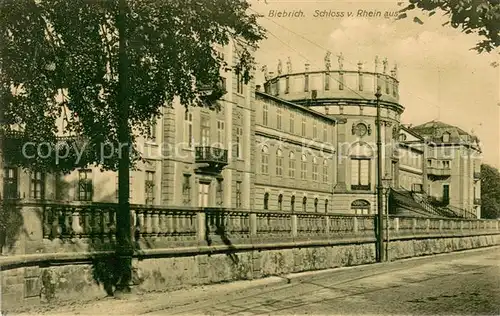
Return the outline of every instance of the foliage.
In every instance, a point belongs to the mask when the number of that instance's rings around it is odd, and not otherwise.
[[[482,37],[482,40],[478,42],[473,49],[480,53],[485,52],[491,52],[500,46],[500,0],[410,0],[410,3],[400,11],[399,19],[407,18],[409,12],[419,9],[426,12],[430,17],[440,11],[450,18],[444,25],[450,24],[453,28],[459,28],[467,34],[475,33]],[[415,15],[413,21],[422,25],[422,20]]]
[[[87,147],[91,149],[89,163],[101,163],[104,168],[116,170],[119,156],[101,162],[98,152],[102,143],[118,144],[119,102],[119,63],[118,0],[6,0],[0,8],[1,59],[0,92],[5,123],[2,127],[6,133],[14,126],[21,126],[30,141],[56,143],[57,119],[64,116],[66,132],[82,136],[90,142]],[[169,105],[177,98],[186,106],[206,106],[200,95],[209,88],[211,101],[221,96],[219,69],[228,67],[241,73],[246,82],[251,79],[254,61],[251,53],[264,36],[264,31],[256,22],[257,16],[248,13],[249,4],[244,0],[170,0],[166,1],[148,0],[127,0],[125,34],[128,72],[129,133],[133,142],[137,134],[146,135],[151,119],[160,115],[162,106]],[[235,65],[227,65],[216,52],[214,44],[227,45],[232,41],[237,48],[239,60]],[[37,158],[28,161],[22,160],[17,165],[33,168],[57,169],[52,159]]]
[[[481,167],[481,212],[483,218],[500,218],[500,172],[495,168],[484,163]]]

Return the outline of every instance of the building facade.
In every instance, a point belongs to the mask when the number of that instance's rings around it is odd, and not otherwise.
[[[292,212],[323,212],[361,214],[375,214],[377,209],[377,86],[380,94],[382,177],[390,182],[393,189],[422,192],[450,207],[480,216],[479,149],[476,138],[455,127],[438,122],[432,122],[411,128],[401,125],[401,118],[404,108],[399,102],[399,84],[396,67],[389,71],[386,59],[380,66],[376,59],[373,69],[365,70],[360,62],[356,70],[345,70],[341,54],[337,70],[332,70],[328,54],[324,69],[312,70],[306,63],[303,70],[294,72],[289,60],[284,71],[280,61],[275,75],[264,70],[266,79],[262,89],[253,79],[246,85],[238,72],[221,70],[221,81],[227,93],[211,107],[187,108],[177,100],[170,106],[163,107],[162,117],[152,123],[148,137],[139,137],[137,144],[144,158],[131,172],[130,181],[131,203],[180,207],[214,207]],[[117,202],[118,180],[115,172],[102,172],[96,167],[75,170],[68,175],[45,174],[38,172],[26,172],[7,164],[4,169],[4,196],[38,200],[97,202]],[[228,64],[237,64],[235,47],[230,45],[216,49]]]

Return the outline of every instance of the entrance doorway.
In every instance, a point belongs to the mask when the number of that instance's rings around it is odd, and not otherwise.
[[[199,201],[198,203],[199,207],[208,207],[209,205],[209,197],[210,187],[210,183],[199,183]]]

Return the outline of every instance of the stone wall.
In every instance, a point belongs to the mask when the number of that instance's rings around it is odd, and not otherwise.
[[[174,256],[167,250],[133,259],[135,291],[141,292],[170,290],[198,285],[241,280],[247,280],[291,273],[371,263],[375,262],[375,243],[372,238],[358,241],[324,243],[318,242],[292,248],[288,245],[276,245],[277,249],[233,250],[213,249],[213,254],[206,253],[196,254],[194,249]],[[53,303],[57,302],[90,300],[106,296],[106,287],[113,283],[113,259],[104,259],[85,263],[69,262],[63,265],[21,267],[2,271],[2,310],[11,310],[22,305],[49,302]],[[419,238],[402,238],[390,242],[389,253],[391,260],[491,246],[500,244],[500,234],[471,236]]]
[[[135,250],[133,262],[135,290],[140,291],[161,291],[197,285],[247,279],[375,262],[375,217],[317,213],[256,211],[224,209],[175,209],[137,206],[132,206]],[[88,205],[29,205],[18,208],[23,222],[17,235],[10,236],[13,247],[0,258],[2,285],[2,310],[11,310],[21,305],[94,299],[113,292],[113,287],[118,281],[118,262],[115,258],[115,204],[94,204]],[[389,221],[390,259],[396,259],[490,246],[500,245],[499,220],[478,220],[402,217],[390,217]]]

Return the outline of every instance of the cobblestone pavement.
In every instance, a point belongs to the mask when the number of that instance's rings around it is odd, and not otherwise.
[[[118,315],[137,315],[141,314],[154,315],[223,315],[227,314],[250,315],[272,315],[311,314],[315,315],[336,314],[406,314],[500,315],[500,246],[471,251],[405,260],[383,264],[377,264],[330,270],[326,272],[297,274],[283,278],[275,277],[266,279],[215,285],[165,293],[150,294],[130,297],[126,299],[108,299],[91,303],[65,306],[50,310],[30,310],[27,314],[74,315]]]

